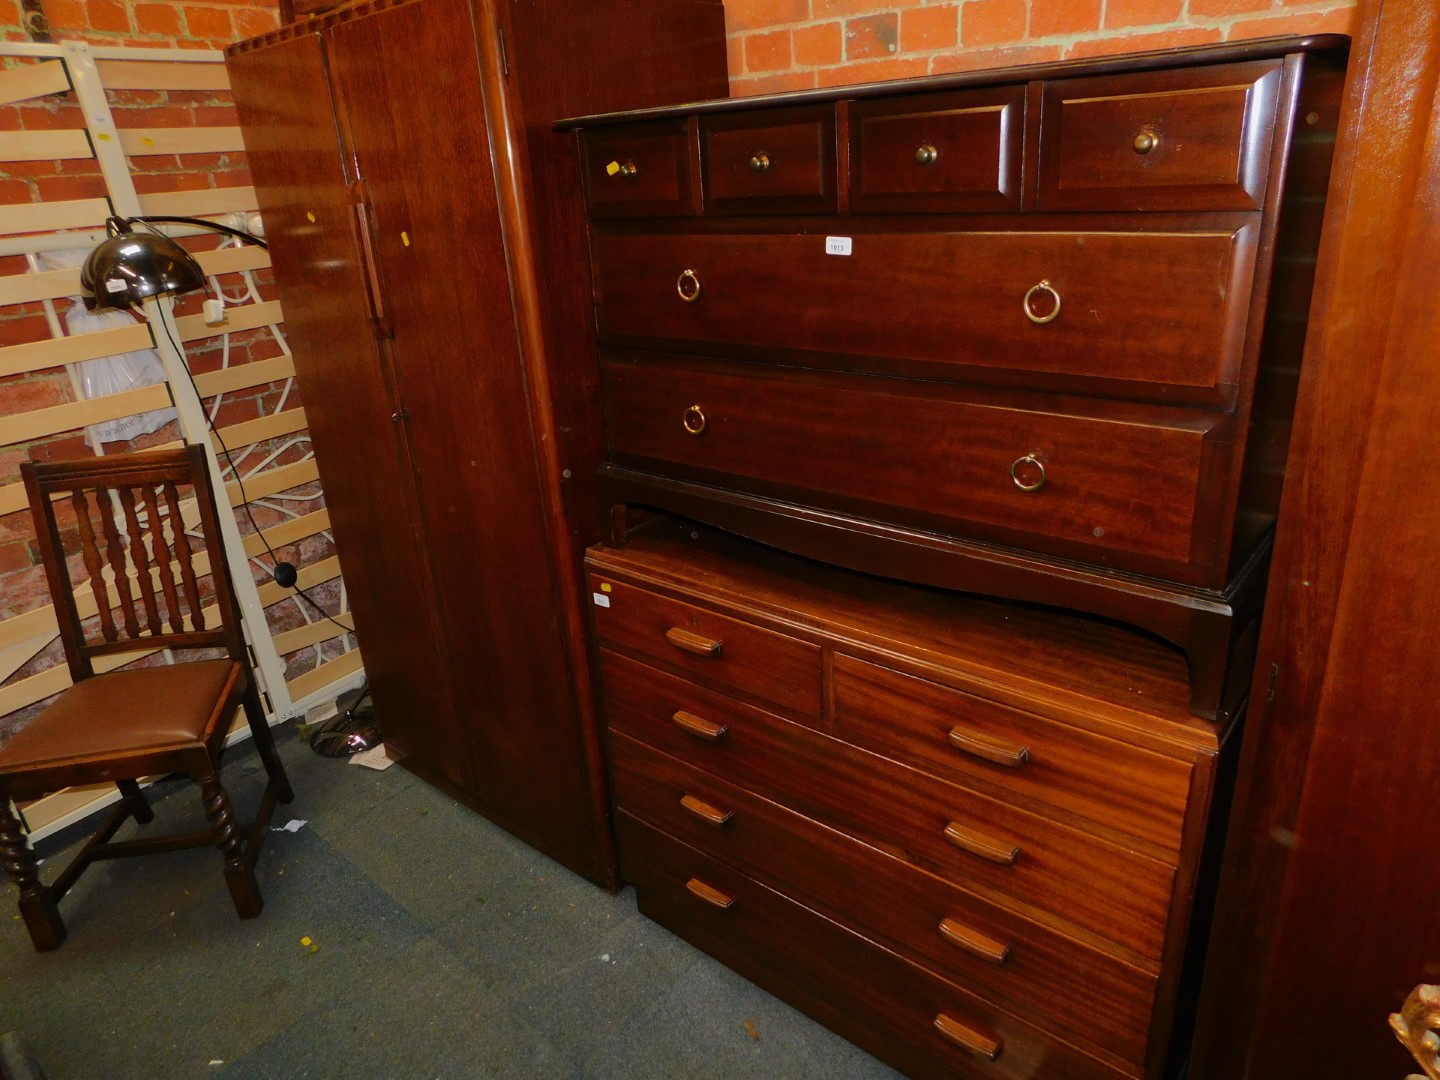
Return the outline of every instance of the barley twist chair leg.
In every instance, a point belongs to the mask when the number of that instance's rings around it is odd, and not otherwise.
[[[224,872],[237,914],[243,919],[257,917],[262,910],[263,902],[253,871],[253,866],[246,856],[244,836],[236,819],[228,795],[214,775],[199,780],[204,807],[216,845],[225,859]]]
[[[58,911],[58,906],[49,889],[40,882],[36,858],[7,799],[0,795],[0,854],[7,875],[18,889],[20,913],[37,951],[53,951],[64,942],[67,933]]]

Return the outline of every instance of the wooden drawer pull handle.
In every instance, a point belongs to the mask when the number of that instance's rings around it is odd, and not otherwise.
[[[729,823],[733,817],[733,811],[723,811],[712,805],[690,795],[686,795],[680,799],[681,806],[690,813],[706,823],[715,827],[723,827]]]
[[[939,925],[939,932],[946,940],[960,948],[996,965],[1003,965],[1008,959],[1011,950],[1008,945],[989,937],[950,918],[945,918]]]
[[[981,833],[967,829],[952,821],[945,828],[944,837],[951,844],[986,860],[1004,866],[1012,866],[1021,854],[1019,846],[998,841]]]
[[[722,648],[722,641],[704,637],[678,627],[673,627],[666,631],[666,638],[676,648],[693,655],[709,658],[719,656]]]
[[[772,163],[768,153],[764,151],[757,151],[749,160],[749,167],[753,172],[762,173],[768,171],[771,167]]]
[[[960,751],[1009,768],[1019,768],[1029,761],[1028,747],[1019,746],[972,731],[957,725],[949,731],[948,739],[951,745]]]
[[[969,1052],[993,1062],[999,1058],[1003,1045],[1002,1040],[981,1033],[940,1012],[934,1019],[933,1025],[943,1036]]]
[[[938,159],[938,151],[933,145],[925,144],[919,147],[915,153],[915,159],[916,163],[922,166],[926,166],[934,164]]]
[[[691,878],[686,885],[687,890],[703,901],[723,910],[728,910],[736,904],[737,897],[725,893],[701,881],[697,878]]]
[[[715,743],[721,741],[728,734],[728,726],[711,722],[685,711],[681,710],[675,712],[672,716],[672,721],[683,730],[692,735],[705,741]]]

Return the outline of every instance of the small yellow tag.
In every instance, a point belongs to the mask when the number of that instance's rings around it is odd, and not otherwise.
[[[406,231],[402,231],[400,235],[404,246],[409,247],[410,245],[410,240]]]
[[[315,223],[316,219],[315,215],[311,212],[307,211],[306,215],[307,219],[310,223]]]
[[[612,592],[612,586],[608,583],[601,583],[600,588],[602,592],[608,593]]]
[[[616,161],[611,161],[606,167],[607,175],[613,176],[620,171],[621,165]]]

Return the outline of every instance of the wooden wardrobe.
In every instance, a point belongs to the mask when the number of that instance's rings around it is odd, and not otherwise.
[[[720,0],[588,0],[544,5],[516,0],[380,0],[340,7],[228,49],[227,61],[272,255],[302,396],[376,710],[387,744],[408,767],[578,872],[613,886],[614,856],[579,606],[579,557],[596,536],[593,482],[599,450],[595,367],[578,177],[570,140],[549,130],[560,115],[678,102],[727,92]]]

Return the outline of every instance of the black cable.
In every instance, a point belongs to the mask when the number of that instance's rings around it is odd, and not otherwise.
[[[231,469],[242,496],[242,505],[250,522],[275,567],[272,573],[278,583],[292,589],[322,616],[348,634],[354,634],[354,629],[340,622],[309,596],[307,592],[293,581],[287,585],[281,578],[280,567],[287,567],[294,574],[294,567],[291,563],[281,561],[269,544],[253,515],[240,473],[223,438],[220,434],[208,410],[204,409],[203,400],[193,374],[189,369],[185,353],[171,332],[167,321],[162,317],[159,321],[176,353],[202,407],[208,427],[219,443],[224,456]]]
[[[162,223],[188,224],[209,229],[232,236],[268,250],[268,243],[253,234],[201,218],[178,216],[143,215],[122,219],[128,223],[140,222],[145,224]]]

